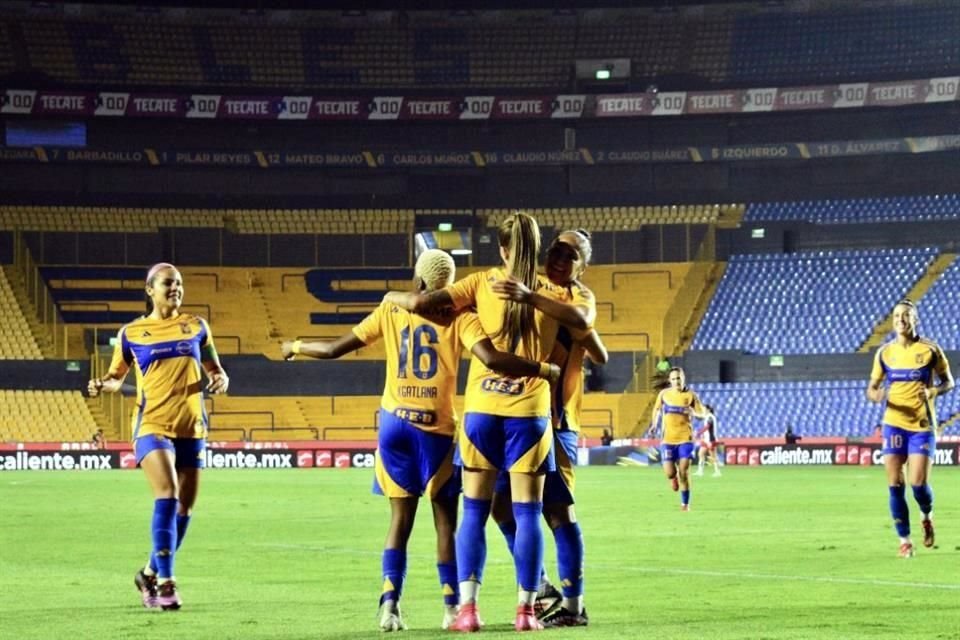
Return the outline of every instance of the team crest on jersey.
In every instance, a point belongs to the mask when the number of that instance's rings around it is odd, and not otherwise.
[[[150,337],[153,335],[148,331],[144,330],[141,335],[141,337],[145,338],[146,337]]]
[[[916,354],[915,356],[915,360],[916,364],[923,364],[925,359],[923,354]]]
[[[183,334],[190,334],[192,333],[192,329],[190,327],[189,323],[183,322],[185,323],[179,323],[179,325]]]

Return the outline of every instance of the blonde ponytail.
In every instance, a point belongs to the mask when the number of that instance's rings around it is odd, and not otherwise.
[[[506,249],[509,256],[506,269],[507,275],[516,278],[532,291],[537,289],[537,261],[540,249],[540,231],[536,219],[519,211],[506,218],[500,226],[498,234],[500,246]],[[507,339],[510,351],[516,351],[522,342],[526,354],[532,353],[534,341],[537,337],[537,331],[534,321],[534,307],[510,300],[505,301],[500,330],[495,337]]]

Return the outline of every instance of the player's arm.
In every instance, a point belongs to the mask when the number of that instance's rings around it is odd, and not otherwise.
[[[662,392],[657,396],[650,425],[647,431],[647,435],[650,437],[656,437],[657,428],[661,417],[662,401]]]
[[[201,358],[201,364],[207,376],[208,380],[206,390],[210,393],[218,394],[225,393],[229,386],[229,378],[220,361],[209,326],[205,320],[200,319],[201,324],[203,325],[206,331],[206,337],[200,348]]]
[[[590,328],[589,311],[585,305],[577,305],[564,303],[529,289],[523,282],[511,277],[495,282],[491,287],[501,300],[510,300],[532,306],[571,329],[586,330]]]
[[[875,403],[879,403],[883,401],[885,396],[885,391],[883,387],[884,376],[883,367],[881,359],[882,348],[877,351],[866,391],[866,396],[868,400]]]
[[[945,356],[938,345],[935,350],[937,360],[936,367],[937,378],[939,382],[936,386],[924,388],[925,398],[929,400],[944,394],[948,392],[954,388],[954,379]]]
[[[419,293],[392,291],[387,293],[383,299],[384,302],[398,306],[406,310],[419,314],[431,314],[453,306],[453,298],[445,288],[427,293]]]
[[[133,354],[125,338],[126,327],[122,327],[118,332],[111,362],[107,372],[102,377],[90,379],[87,386],[87,392],[90,397],[96,397],[102,392],[114,393],[119,391],[133,361]]]
[[[590,359],[595,363],[603,365],[607,364],[609,360],[609,354],[604,344],[595,330],[590,330],[588,334],[580,341]]]
[[[539,377],[547,379],[552,385],[559,380],[561,371],[558,365],[545,362],[541,362],[519,357],[513,354],[497,350],[489,338],[484,338],[472,346],[471,352],[488,368],[498,373],[513,377]]]
[[[282,355],[285,360],[292,360],[297,354],[318,359],[335,359],[367,345],[352,331],[334,340],[304,342],[300,340],[282,342],[281,348]]]

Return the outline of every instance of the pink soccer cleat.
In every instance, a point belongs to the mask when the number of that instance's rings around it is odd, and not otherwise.
[[[482,625],[478,616],[477,607],[475,603],[461,605],[457,614],[455,621],[449,627],[450,631],[467,633],[479,631]]]
[[[543,625],[536,617],[533,605],[522,604],[517,607],[517,613],[515,621],[515,630],[520,631],[539,631],[544,629]]]

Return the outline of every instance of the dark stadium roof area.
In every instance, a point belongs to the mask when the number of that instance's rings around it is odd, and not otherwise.
[[[739,4],[744,5],[777,6],[784,4],[778,0],[758,2],[733,2],[729,0],[331,0],[327,1],[305,0],[205,0],[201,2],[190,2],[186,0],[150,0],[146,2],[139,0],[100,0],[84,4],[172,7],[208,8],[262,10],[342,10],[346,11],[433,10],[467,11],[472,10],[524,10],[625,8],[646,7],[667,9],[678,6]],[[849,3],[841,1],[834,4],[841,6]]]

